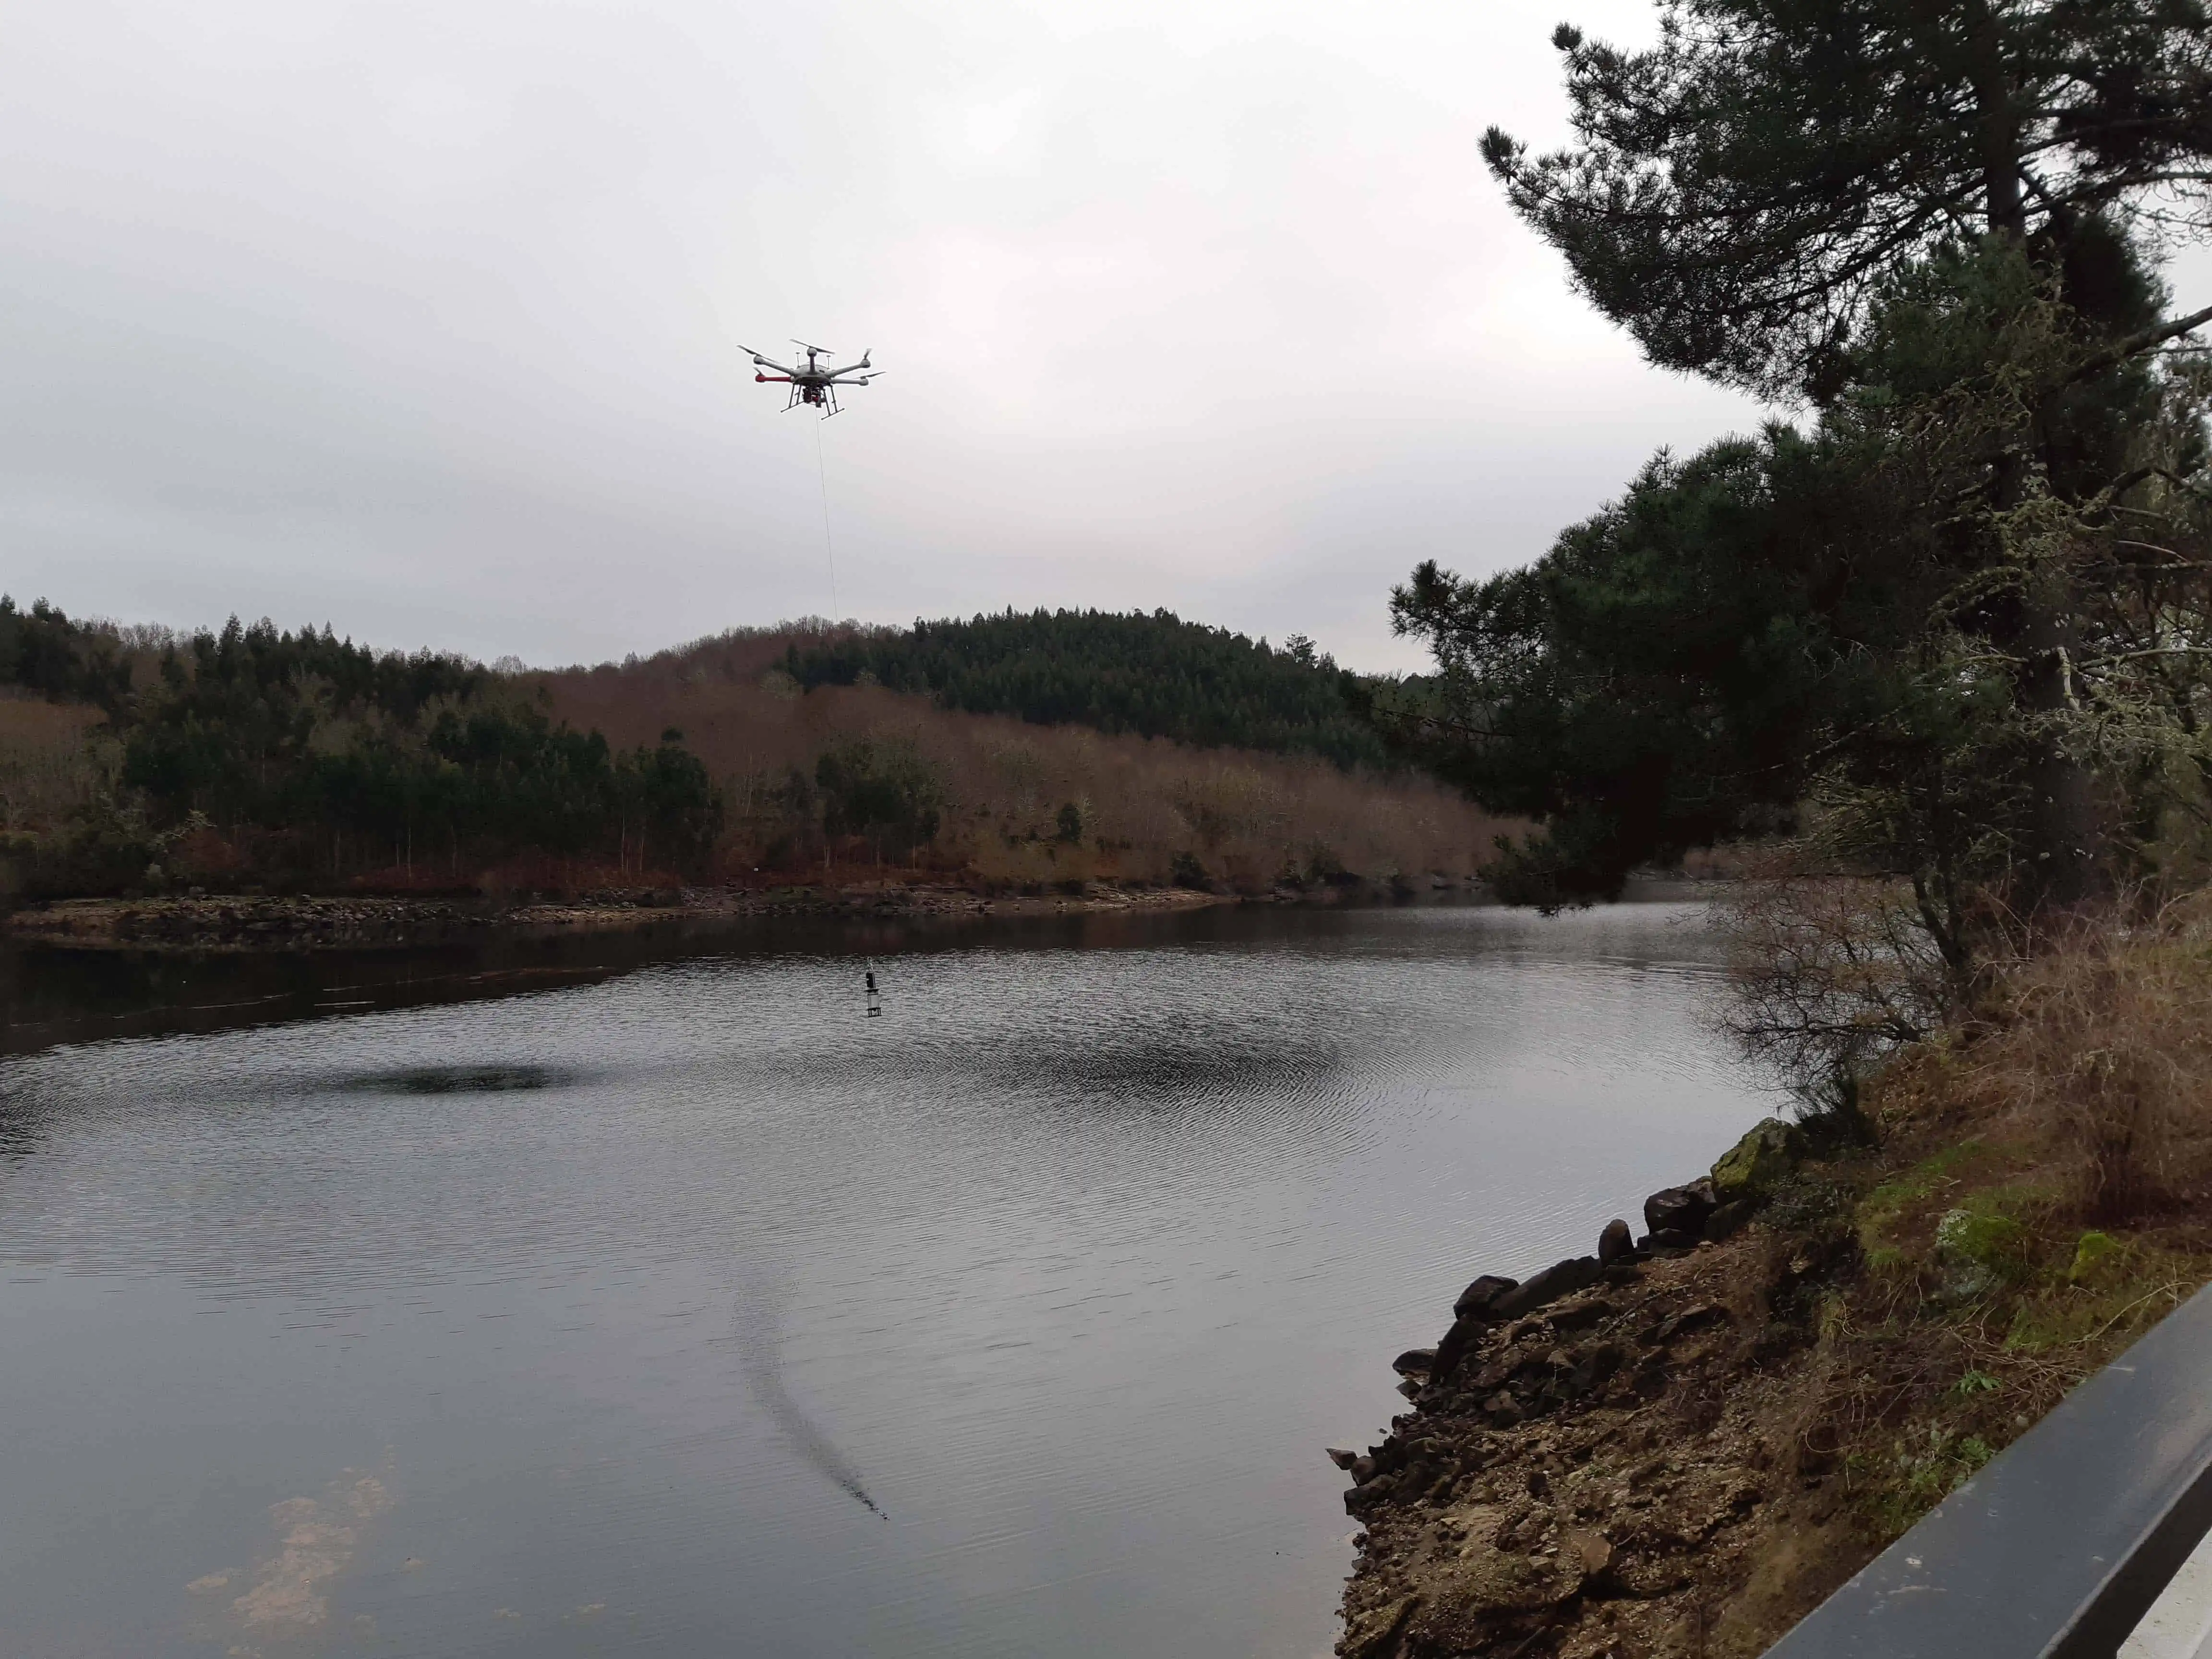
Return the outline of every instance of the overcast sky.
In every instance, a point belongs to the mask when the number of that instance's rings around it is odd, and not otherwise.
[[[1387,628],[1388,588],[1423,557],[1481,572],[1525,561],[1618,489],[1648,452],[1756,425],[1744,399],[1642,366],[1631,344],[1569,292],[1560,261],[1506,211],[1475,148],[1489,122],[1543,143],[1564,134],[1554,10],[1619,40],[1649,34],[1642,3],[1302,4],[1291,0],[74,0],[9,9],[0,88],[0,586],[84,613],[188,625],[264,614],[374,641],[555,663],[641,653],[727,626],[832,611],[817,440],[826,473],[838,613],[883,623],[1013,605],[1159,607],[1276,639],[1302,630],[1358,666],[1414,666]],[[740,341],[775,354],[793,334],[875,356],[885,376],[819,427],[752,378]]]

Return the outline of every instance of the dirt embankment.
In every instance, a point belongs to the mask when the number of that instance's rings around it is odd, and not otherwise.
[[[1425,1659],[1443,1656],[1730,1659],[1757,1655],[1954,1487],[2212,1273],[2212,1233],[2192,1218],[2202,1205],[2171,1209],[2130,1232],[2082,1231],[2033,1166],[2034,1146],[1965,1133],[1958,1121],[1914,1115],[1910,1067],[1877,1152],[1808,1160],[1797,1133],[1771,1121],[1698,1183],[1653,1195],[1643,1240],[1613,1223],[1596,1255],[1559,1264],[1522,1284],[1486,1275],[1468,1286],[1437,1349],[1410,1351],[1396,1362],[1414,1404],[1376,1447],[1330,1453],[1355,1480],[1346,1506],[1366,1528],[1343,1602],[1346,1659]]]
[[[82,950],[179,951],[400,948],[504,936],[545,937],[780,915],[899,917],[937,915],[1036,915],[1182,909],[1240,901],[1231,896],[1187,889],[1125,889],[1094,883],[1074,893],[993,896],[945,884],[878,883],[758,890],[731,887],[613,890],[556,900],[503,902],[479,898],[243,894],[65,900],[26,908],[0,920],[0,927],[14,939]]]

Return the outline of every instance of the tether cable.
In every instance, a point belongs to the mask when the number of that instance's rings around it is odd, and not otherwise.
[[[823,420],[817,417],[813,422],[817,433],[817,472],[820,482],[824,541],[832,598],[830,621],[834,623],[840,620],[838,613],[840,610],[826,480],[826,463],[821,431]]]

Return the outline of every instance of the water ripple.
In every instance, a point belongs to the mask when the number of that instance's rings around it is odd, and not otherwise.
[[[330,1589],[331,1628],[362,1616],[398,1652],[538,1652],[755,1650],[920,1656],[1322,1650],[1344,1524],[1320,1444],[1370,1434],[1396,1406],[1387,1355],[1437,1334],[1454,1291],[1480,1269],[1521,1270],[1561,1254],[1759,1112],[1696,1017],[1713,969],[1690,912],[1650,908],[1548,922],[1473,911],[1191,916],[1077,950],[989,938],[876,961],[885,1013],[866,1016],[855,957],[823,951],[694,958],[504,1000],[359,1013],[319,1023],[82,1046],[0,1061],[0,1390],[37,1436],[0,1440],[0,1529],[50,1542],[0,1559],[0,1601],[32,1635],[92,1630],[114,1651],[173,1648],[185,1584],[248,1567],[270,1510],[343,1465],[397,1459],[387,1564],[361,1556]]]

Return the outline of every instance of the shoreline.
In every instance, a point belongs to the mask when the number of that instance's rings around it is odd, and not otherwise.
[[[503,903],[477,897],[236,894],[65,899],[24,908],[0,919],[0,938],[12,944],[88,952],[228,954],[409,949],[505,939],[550,939],[598,933],[637,933],[672,927],[780,917],[898,919],[932,916],[1010,916],[1180,911],[1224,904],[1280,902],[1182,889],[1117,890],[1094,884],[1083,894],[985,896],[948,884],[878,883],[763,889],[729,887],[637,889],[570,899]]]
[[[247,953],[409,949],[500,940],[551,939],[600,933],[646,933],[667,927],[765,918],[886,919],[1172,913],[1219,906],[1291,905],[1320,908],[1353,905],[1490,902],[1487,887],[1473,878],[1396,886],[1372,882],[1249,891],[1181,887],[1127,887],[1091,880],[1076,892],[984,892],[958,882],[877,879],[769,886],[669,886],[605,890],[574,897],[502,900],[475,895],[200,893],[51,900],[0,913],[0,943],[87,952]],[[1725,884],[1718,878],[1634,877],[1622,902],[1703,898]]]
[[[689,891],[686,903],[669,902],[674,890],[592,895],[586,903],[499,904],[451,899],[239,895],[65,902],[0,918],[0,1054],[75,1042],[217,1030],[584,983],[691,955],[801,948],[860,957],[951,946],[984,930],[1139,929],[1211,915],[1366,907],[1378,901],[1371,889],[1250,896],[1177,888],[989,896],[943,884],[872,883],[824,888]],[[1390,908],[1459,907],[1480,899],[1465,890],[1379,901]]]
[[[1364,1528],[1341,1603],[1344,1659],[1414,1659],[1414,1656],[1541,1652],[1563,1659],[1758,1653],[1862,1564],[1836,1529],[1838,1515],[1760,1431],[1788,1412],[1805,1358],[1788,1325],[1790,1307],[1817,1298],[1839,1263],[1836,1253],[1751,1218],[1763,1197],[1705,1178],[1652,1195],[1644,1237],[1632,1241],[1625,1220],[1608,1223],[1593,1255],[1558,1262],[1523,1280],[1484,1273],[1462,1291],[1437,1346],[1407,1351],[1393,1362],[1412,1404],[1376,1446],[1328,1453],[1353,1482],[1345,1508]],[[1749,1135],[1793,1146],[1796,1132],[1771,1119]],[[1773,1547],[1784,1532],[1821,1545],[1806,1552]]]
[[[2039,1279],[2020,1266],[1996,1273],[1958,1222],[2010,1191],[2020,1170],[1953,1114],[1915,1103],[1907,1076],[1873,1146],[1812,1148],[1800,1127],[1765,1119],[1700,1177],[1645,1200],[1644,1237],[1612,1220],[1591,1255],[1553,1264],[1523,1281],[1484,1273],[1461,1292],[1442,1338],[1393,1361],[1411,1405],[1376,1446],[1327,1452],[1353,1482],[1344,1504],[1363,1531],[1340,1604],[1342,1659],[1541,1655],[1555,1659],[1754,1659],[1952,1491],[2212,1276],[2212,1239],[2186,1220],[2118,1239],[2090,1231]]]

